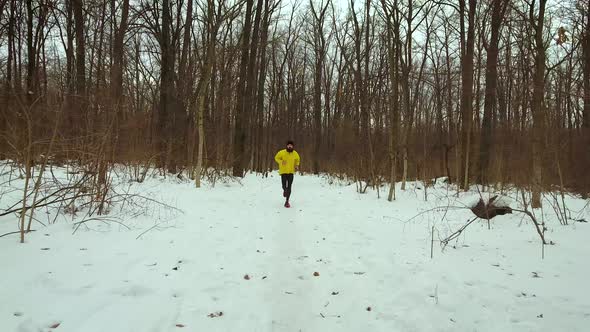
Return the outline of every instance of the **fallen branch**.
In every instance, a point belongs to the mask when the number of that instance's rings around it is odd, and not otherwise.
[[[475,218],[470,219],[466,224],[456,231],[449,236],[445,239],[441,241],[441,243],[443,246],[443,251],[446,246],[447,246],[449,242],[459,237],[462,232],[472,223],[479,218],[477,217],[473,217]]]
[[[0,235],[0,238],[6,236],[14,234],[19,234],[21,233],[20,229],[19,231],[16,231],[7,233]],[[33,232],[37,230],[31,230],[28,232]]]
[[[137,194],[120,194],[116,193],[116,194],[110,197],[111,202],[123,202],[124,205],[126,201],[128,205],[140,205],[132,201],[133,198],[141,199],[161,206],[168,209],[173,210],[180,213],[184,213],[184,211],[178,208],[149,197]],[[122,198],[120,201],[115,198]]]
[[[446,217],[446,213],[451,209],[461,210],[464,209],[468,209],[468,207],[466,206],[453,206],[447,205],[449,206],[439,206],[426,210],[423,211],[409,219],[405,222],[409,222],[424,214],[431,212],[436,211],[443,209],[444,209],[445,214],[444,214]]]
[[[155,224],[151,227],[148,229],[144,231],[136,237],[136,241],[138,239],[145,234],[154,229],[159,227],[161,223],[157,223]]]
[[[108,222],[113,222],[125,227],[129,230],[131,230],[131,228],[123,223],[119,221],[114,218],[100,217],[94,217],[86,219],[80,221],[73,224],[77,226],[76,227],[73,232],[72,235],[74,235],[80,226],[90,221],[100,221],[108,224]]]
[[[541,239],[543,244],[547,244],[547,243],[544,236],[544,232],[546,229],[544,225],[539,224],[539,223],[533,214],[527,209],[523,210],[517,209],[513,209],[513,211],[520,212],[526,214],[532,220],[537,232],[539,235]]]

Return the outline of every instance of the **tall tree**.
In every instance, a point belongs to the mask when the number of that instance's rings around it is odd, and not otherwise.
[[[316,10],[314,0],[310,0],[310,7],[312,15],[312,32],[312,45],[314,52],[315,63],[314,64],[314,89],[313,104],[314,114],[313,112],[314,134],[313,165],[312,168],[314,174],[318,174],[320,170],[320,166],[322,141],[322,89],[324,68],[327,51],[326,39],[324,27],[327,10],[331,4],[331,0],[322,1]]]
[[[79,113],[85,112],[86,92],[86,62],[85,57],[86,53],[85,42],[84,19],[83,0],[72,0],[74,22],[76,49],[76,75],[75,84],[78,103],[77,104]]]
[[[237,92],[237,99],[234,126],[234,135],[232,163],[232,172],[234,176],[242,177],[244,174],[244,170],[246,158],[246,138],[247,122],[249,119],[250,112],[246,106],[246,99],[249,92],[247,89],[248,75],[248,68],[250,48],[250,38],[252,27],[251,19],[254,0],[246,0],[246,10],[241,39],[242,44],[241,49],[241,56]]]
[[[493,0],[492,5],[491,23],[490,27],[491,33],[491,37],[487,47],[486,67],[484,112],[482,124],[480,152],[479,159],[479,182],[485,184],[489,182],[489,164],[491,152],[492,132],[492,119],[493,115],[496,110],[497,98],[497,89],[498,73],[497,69],[499,52],[498,48],[500,37],[500,31],[505,12],[510,0]]]
[[[471,136],[473,116],[473,68],[474,52],[475,30],[475,16],[477,0],[469,0],[469,6],[467,14],[468,18],[467,38],[464,40],[462,35],[461,41],[462,45],[462,55],[461,72],[462,76],[461,83],[462,88],[461,99],[461,122],[462,126],[461,133],[461,145],[462,149],[461,160],[461,187],[466,190],[469,186],[469,167],[471,143]],[[461,29],[463,30],[463,25],[465,10],[465,0],[460,0]]]
[[[33,3],[33,0],[26,0],[27,20],[27,31],[26,29],[27,36],[26,40],[27,46],[27,68],[26,89],[28,97],[31,104],[36,97],[37,93],[38,80],[37,79],[37,57],[35,44],[34,39],[34,29],[35,15]]]
[[[584,85],[584,101],[583,122],[583,126],[587,131],[588,136],[590,137],[590,6],[586,7],[585,17],[582,21],[585,19],[584,42],[583,52],[584,56],[584,60],[583,61],[584,65],[583,69],[584,73],[583,79],[584,79],[583,87]]]
[[[531,205],[534,209],[541,207],[542,175],[542,168],[544,144],[545,131],[546,111],[544,107],[545,81],[546,57],[544,40],[543,36],[545,15],[545,9],[547,0],[540,0],[539,3],[538,13],[535,18],[535,2],[532,1],[529,8],[529,17],[530,23],[534,30],[534,62],[533,91],[531,103],[531,108],[533,120],[532,147],[532,198]]]
[[[398,93],[399,89],[398,68],[399,58],[398,54],[399,22],[396,18],[395,9],[398,5],[397,0],[390,2],[386,0],[380,0],[385,16],[388,60],[390,93],[389,100],[389,112],[388,116],[389,120],[389,145],[388,152],[390,167],[389,180],[390,184],[390,188],[387,200],[391,201],[395,199],[396,170],[397,158],[397,149],[399,133],[399,98]]]
[[[160,155],[159,162],[160,167],[166,168],[171,172],[176,172],[176,163],[172,154],[172,140],[175,130],[173,123],[173,108],[175,92],[174,75],[174,65],[175,63],[171,32],[172,21],[170,0],[164,0],[162,5],[161,31],[159,40],[161,56],[160,67],[160,97],[158,111],[158,131],[159,151]]]
[[[111,69],[111,96],[118,124],[122,121],[121,99],[123,92],[123,81],[124,59],[124,41],[128,26],[129,6],[129,0],[123,0],[122,4],[121,19],[119,25],[115,31],[113,50],[113,65]]]
[[[586,6],[585,19],[583,17],[582,21],[585,21],[584,44],[583,77],[584,99],[583,122],[583,126],[585,134],[586,158],[586,166],[590,161],[590,5]],[[590,192],[590,178],[586,175],[586,183],[584,184],[586,192]],[[582,172],[586,172],[585,168]]]

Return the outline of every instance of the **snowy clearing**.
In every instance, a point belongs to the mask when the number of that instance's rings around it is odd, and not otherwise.
[[[567,226],[560,225],[549,205],[535,213],[547,223],[547,239],[556,243],[545,247],[545,259],[541,255],[542,246],[531,222],[520,213],[496,217],[491,222],[491,231],[484,220],[478,220],[442,252],[439,242],[473,217],[468,209],[452,209],[446,212],[433,207],[469,203],[477,200],[477,192],[462,194],[458,200],[441,183],[430,189],[427,203],[420,185],[413,184],[392,203],[386,201],[387,188],[382,188],[380,200],[374,190],[363,195],[356,193],[355,185],[332,184],[326,179],[314,176],[295,176],[290,210],[283,207],[279,177],[275,174],[267,178],[249,174],[244,180],[195,189],[192,183],[175,179],[150,178],[141,184],[120,180],[121,191],[136,192],[165,203],[183,212],[162,206],[112,208],[127,227],[114,222],[88,221],[73,233],[77,219],[67,214],[45,228],[36,222],[24,245],[18,243],[18,234],[0,237],[0,330],[5,331],[306,331],[586,331],[590,323],[590,288],[588,284],[590,248],[590,223],[573,222]],[[5,209],[20,198],[23,182],[3,180],[1,209]],[[590,219],[586,201],[570,197],[566,200],[575,217]],[[0,216],[0,235],[17,230],[17,215]],[[40,221],[53,220],[52,211],[36,213]],[[434,256],[431,260],[431,228],[435,228]]]

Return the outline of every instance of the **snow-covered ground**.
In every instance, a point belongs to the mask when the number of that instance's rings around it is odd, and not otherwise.
[[[546,246],[543,260],[538,236],[529,220],[518,213],[493,218],[490,231],[484,221],[474,223],[442,252],[439,241],[473,217],[468,209],[444,211],[433,207],[473,202],[477,193],[462,194],[458,200],[441,184],[430,190],[427,203],[420,185],[413,184],[393,202],[387,202],[385,186],[379,200],[374,190],[363,195],[356,193],[354,184],[331,184],[324,178],[313,176],[295,176],[291,209],[284,209],[280,179],[275,175],[265,178],[251,174],[240,182],[221,183],[196,190],[191,183],[172,179],[151,178],[140,184],[121,181],[119,190],[138,193],[182,210],[153,204],[146,209],[130,205],[112,209],[111,214],[120,218],[128,228],[114,222],[88,221],[73,234],[75,218],[64,216],[45,228],[36,222],[24,245],[18,243],[18,234],[0,237],[0,331],[152,332],[159,331],[588,331],[590,324],[590,289],[588,285],[590,248],[590,224],[573,222],[567,226],[560,225],[548,203],[541,218],[547,222],[547,238],[556,244]],[[590,211],[584,200],[567,198],[574,217],[590,219]],[[16,215],[0,216],[0,235],[17,230]],[[22,194],[10,191],[3,178],[1,210],[13,203]],[[39,221],[51,220],[53,216],[38,210]],[[435,228],[434,256],[431,260],[431,229]],[[11,187],[22,187],[22,181],[11,181]]]

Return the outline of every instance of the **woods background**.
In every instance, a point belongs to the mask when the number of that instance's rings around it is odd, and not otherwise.
[[[392,0],[339,1],[231,0],[0,0],[0,159],[9,159],[23,165],[29,178],[32,165],[76,162],[94,173],[98,182],[105,181],[112,164],[152,165],[174,174],[187,170],[199,187],[201,175],[214,172],[243,176],[246,171],[267,172],[275,166],[272,156],[289,139],[295,140],[304,171],[348,176],[369,185],[417,179],[424,180],[445,176],[465,189],[469,184],[514,185],[533,191],[533,205],[540,205],[540,192],[557,188],[583,194],[590,192],[590,15],[587,1],[507,0],[412,1]]]

